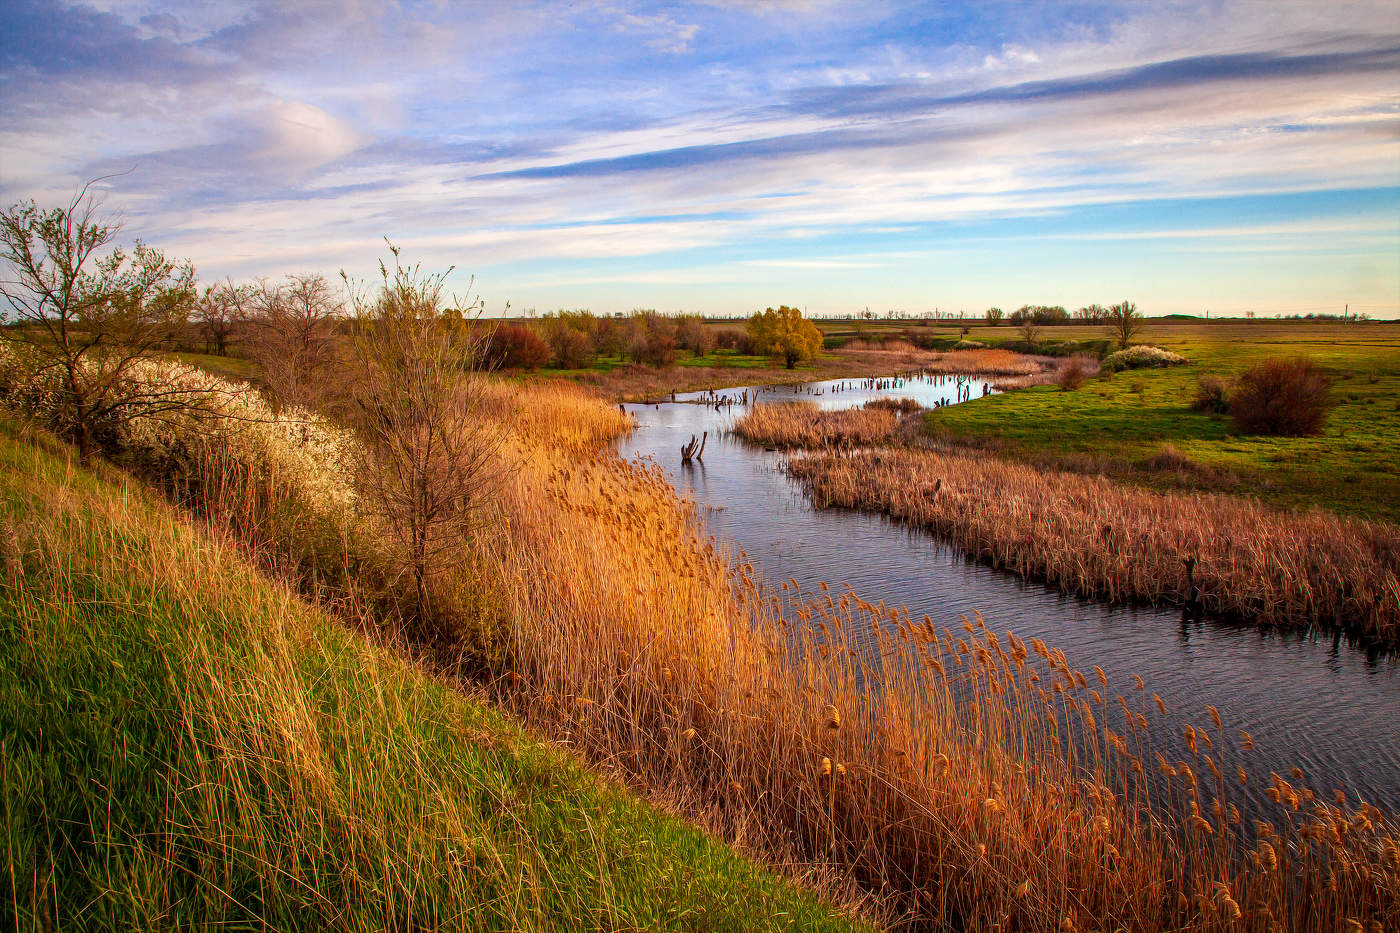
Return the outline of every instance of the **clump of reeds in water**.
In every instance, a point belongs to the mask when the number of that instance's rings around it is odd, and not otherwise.
[[[1400,532],[1395,527],[1325,513],[1284,511],[1232,496],[1152,492],[1116,484],[1100,477],[1043,471],[984,455],[890,449],[843,456],[815,456],[792,461],[788,470],[808,485],[815,505],[876,510],[936,532],[986,563],[1049,581],[1070,592],[1109,599],[1196,605],[1208,612],[1245,617],[1263,626],[1329,626],[1393,647],[1400,638]]]
[[[923,406],[914,399],[905,397],[883,397],[870,400],[863,405],[865,409],[890,411],[902,415],[915,413],[923,410]]]
[[[944,628],[846,592],[773,593],[742,560],[734,569],[706,536],[691,504],[679,501],[659,468],[604,455],[579,459],[525,444],[521,470],[502,496],[509,532],[482,542],[509,587],[512,640],[502,694],[542,731],[581,750],[778,865],[856,884],[871,897],[871,908],[928,928],[1202,930],[1339,928],[1400,923],[1400,832],[1392,815],[1350,799],[1327,803],[1295,777],[1253,807],[1224,788],[1250,762],[1227,754],[1223,720],[1196,734],[1195,750],[1173,755],[1164,714],[1141,683],[1118,686],[1099,672],[1086,676],[1051,647],[993,634],[978,622]]]
[[[858,409],[824,410],[805,400],[775,404],[756,404],[734,422],[734,432],[748,440],[775,447],[815,449],[831,447],[846,448],[882,444],[894,439],[898,422],[898,411],[892,407],[867,405]]]

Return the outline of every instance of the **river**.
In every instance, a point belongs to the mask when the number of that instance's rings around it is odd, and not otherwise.
[[[865,512],[813,509],[800,486],[782,472],[783,455],[726,433],[744,405],[717,407],[696,402],[706,396],[692,392],[662,405],[627,405],[639,428],[616,445],[623,456],[655,458],[679,491],[696,501],[713,536],[733,554],[743,553],[774,584],[793,577],[804,591],[821,582],[850,585],[866,600],[905,605],[914,617],[928,614],[937,624],[957,627],[960,617],[979,610],[991,630],[1039,638],[1062,650],[1076,668],[1103,667],[1115,692],[1127,692],[1138,673],[1182,722],[1209,723],[1205,705],[1217,706],[1228,728],[1252,733],[1255,750],[1231,756],[1259,774],[1301,767],[1319,792],[1341,787],[1391,812],[1400,811],[1400,659],[1356,649],[1328,634],[1285,634],[1242,625],[1187,618],[1177,610],[1111,605],[1070,596],[974,562],[937,538]],[[985,380],[931,376],[868,388],[859,380],[837,380],[806,385],[722,390],[716,396],[769,402],[802,399],[826,408],[855,407],[875,397],[908,397],[926,406],[982,397]],[[679,450],[688,439],[709,432],[703,460],[682,467]]]

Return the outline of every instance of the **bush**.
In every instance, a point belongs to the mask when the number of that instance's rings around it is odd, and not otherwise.
[[[1085,364],[1079,358],[1073,357],[1061,369],[1057,381],[1061,391],[1075,391],[1082,386],[1088,374]]]
[[[952,350],[967,350],[986,349],[988,345],[982,342],[973,340],[963,339],[953,345]]]
[[[1224,414],[1229,412],[1228,383],[1218,376],[1208,374],[1200,377],[1190,406],[1193,411],[1210,414]]]
[[[1332,379],[1309,359],[1301,358],[1289,359],[1268,359],[1243,373],[1237,381],[1229,403],[1237,429],[1244,433],[1290,436],[1316,435],[1321,432],[1331,405],[1330,392]]]
[[[654,332],[647,335],[642,341],[638,351],[638,357],[640,361],[655,368],[663,368],[671,366],[676,360],[677,355],[675,338],[667,333]]]
[[[535,331],[524,325],[508,323],[495,328],[485,342],[483,353],[486,365],[493,369],[517,369],[534,370],[548,363],[551,357],[551,348]]]
[[[746,329],[734,327],[725,327],[714,332],[715,345],[717,349],[732,350],[742,355],[753,355],[752,341]]]
[[[1103,359],[1101,366],[1105,369],[1116,371],[1125,369],[1160,368],[1184,364],[1188,361],[1180,355],[1149,345],[1136,345],[1111,354]]]
[[[696,357],[704,356],[715,347],[715,335],[705,324],[703,318],[698,315],[684,315],[677,321],[677,342],[679,347],[689,351]]]
[[[550,329],[548,336],[548,343],[552,351],[552,364],[558,369],[578,369],[590,362],[596,351],[592,341],[587,334],[571,327],[556,326]]]

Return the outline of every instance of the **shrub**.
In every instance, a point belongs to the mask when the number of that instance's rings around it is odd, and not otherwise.
[[[1210,414],[1224,414],[1229,412],[1228,383],[1219,376],[1207,374],[1200,377],[1190,406],[1193,411]]]
[[[508,323],[496,328],[486,340],[483,352],[487,366],[494,369],[517,369],[534,370],[548,363],[551,357],[551,348],[535,331],[525,325]]]
[[[654,332],[649,334],[642,340],[638,353],[640,361],[655,368],[662,368],[671,366],[675,362],[677,354],[675,338],[668,333]]]
[[[677,342],[680,347],[691,352],[694,357],[702,357],[715,347],[715,334],[706,326],[702,317],[698,315],[684,315],[677,321]]]
[[[1101,364],[1104,369],[1115,371],[1126,369],[1151,368],[1161,368],[1184,364],[1188,362],[1185,358],[1177,354],[1149,345],[1136,345],[1111,354],[1104,359]]]
[[[974,340],[962,339],[952,346],[952,350],[968,350],[987,349],[987,344]]]
[[[719,349],[732,350],[744,355],[751,355],[753,351],[751,338],[745,329],[734,327],[725,327],[714,332],[715,346]]]
[[[558,369],[577,369],[586,365],[595,354],[595,349],[592,341],[587,334],[571,327],[555,326],[548,333],[548,343],[552,353],[552,364]]]
[[[1075,391],[1082,386],[1088,374],[1085,364],[1077,357],[1072,358],[1061,368],[1057,382],[1062,391]]]
[[[1309,359],[1299,357],[1291,360],[1277,359],[1265,360],[1242,374],[1237,381],[1230,402],[1231,411],[1237,428],[1244,433],[1295,436],[1313,435],[1321,432],[1331,405],[1330,392],[1332,379]]]

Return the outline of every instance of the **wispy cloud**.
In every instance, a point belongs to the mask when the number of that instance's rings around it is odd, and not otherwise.
[[[1090,288],[1124,243],[1164,258],[1188,239],[1208,237],[1239,251],[1241,272],[1278,303],[1306,277],[1310,294],[1365,286],[1371,303],[1400,309],[1400,272],[1382,256],[1400,250],[1400,232],[1346,197],[1319,202],[1316,193],[1400,189],[1400,23],[1382,2],[1339,8],[1245,0],[1180,0],[1163,4],[1000,2],[969,4],[810,2],[641,3],[595,0],[460,5],[321,0],[296,4],[95,0],[85,6],[20,0],[7,5],[0,49],[0,197],[57,199],[94,174],[135,169],[112,183],[108,202],[125,212],[130,232],[194,258],[208,276],[274,274],[296,268],[367,267],[388,233],[426,261],[469,267],[503,290],[542,288],[540,302],[577,286],[590,301],[629,308],[628,285],[673,289],[678,306],[695,291],[689,284],[727,269],[716,303],[841,275],[841,290],[823,288],[823,300],[879,304],[879,295],[924,295],[929,304],[1007,279],[930,264],[927,248],[952,251],[964,236],[1040,250],[1022,268],[1040,276],[1036,301]],[[1250,258],[1265,247],[1299,256],[1292,280]],[[1165,307],[1199,300],[1199,291],[1163,278]],[[1324,258],[1305,248],[1308,230],[1347,242]],[[1103,223],[1095,230],[1056,228],[1057,220]],[[1214,204],[1270,216],[1225,216]]]

